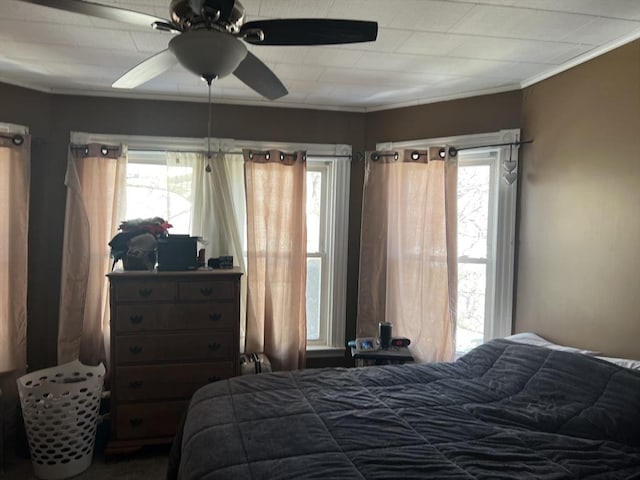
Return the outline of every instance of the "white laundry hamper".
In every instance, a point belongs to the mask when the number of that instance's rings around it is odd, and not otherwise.
[[[95,440],[96,426],[99,412],[105,369],[103,365],[87,366],[77,360],[59,366],[32,372],[17,379],[19,393],[24,421],[35,475],[40,478],[49,480],[62,479],[76,475],[87,469],[91,463]]]

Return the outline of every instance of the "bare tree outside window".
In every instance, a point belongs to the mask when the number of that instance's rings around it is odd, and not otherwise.
[[[487,271],[490,177],[491,169],[489,164],[480,164],[464,165],[461,159],[458,175],[458,308],[456,336],[456,350],[462,353],[484,342]]]
[[[193,171],[188,167],[168,166],[164,164],[135,163],[130,162],[127,166],[127,200],[125,217],[129,219],[159,216],[166,219],[173,227],[170,232],[176,234],[189,234],[192,204],[192,193],[191,188]]]

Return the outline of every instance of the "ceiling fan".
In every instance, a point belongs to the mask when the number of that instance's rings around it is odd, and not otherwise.
[[[287,95],[287,89],[272,71],[260,60],[248,50],[245,44],[277,46],[341,44],[374,41],[377,36],[377,22],[339,19],[283,19],[261,20],[245,22],[244,6],[237,0],[170,0],[169,8],[171,21],[141,12],[80,0],[20,0],[25,2],[110,20],[171,32],[177,34],[169,42],[168,48],[148,58],[127,72],[111,86],[118,88],[134,88],[156,77],[179,63],[188,70],[202,77],[211,87],[211,81],[232,74],[259,94],[271,100]]]

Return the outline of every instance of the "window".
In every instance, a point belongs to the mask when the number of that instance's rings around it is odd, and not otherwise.
[[[327,195],[326,188],[326,168],[316,167],[312,169],[308,168],[306,175],[307,191],[307,206],[306,210],[307,220],[307,275],[306,298],[307,328],[307,339],[309,343],[323,342],[326,338],[325,321],[327,317],[326,301],[322,294],[326,294],[327,255],[324,234],[326,230],[325,208]]]
[[[277,145],[284,150],[294,150],[303,149],[322,154],[315,159],[311,154],[307,160],[307,333],[308,347],[317,354],[335,348],[344,349],[346,295],[346,261],[348,218],[349,161],[334,155],[337,147],[331,146],[332,153],[328,153],[328,146],[297,146]],[[161,216],[174,226],[170,233],[191,233],[190,219],[193,202],[192,182],[193,168],[185,165],[167,164],[168,155],[164,152],[133,148],[129,146],[125,209],[127,219]],[[233,155],[239,167],[232,170],[234,199],[244,202],[244,181],[241,155]],[[246,225],[240,225],[241,235],[246,245]],[[265,145],[244,145],[242,147],[260,149]],[[341,156],[351,152],[344,147],[340,147]],[[244,209],[240,208],[237,214],[244,221]],[[168,151],[171,145],[165,145]]]
[[[463,136],[378,145],[377,149],[410,148],[425,148],[436,145],[451,145],[461,149],[458,153],[458,220],[458,280],[456,350],[459,355],[492,338],[508,336],[511,332],[515,222],[516,182],[508,183],[504,177],[508,173],[507,166],[516,165],[511,169],[517,173],[517,149],[506,146],[498,146],[465,150],[464,148],[483,145],[493,145],[518,141],[520,130],[506,130],[489,134]]]
[[[348,161],[335,158],[324,161],[309,159],[307,163],[307,336],[308,346],[317,347],[344,347],[344,337],[346,254],[348,174]]]
[[[495,151],[480,155],[463,151],[459,153],[457,190],[458,206],[458,278],[456,350],[463,352],[483,343],[485,338],[485,325],[487,297],[487,285],[490,263],[489,226],[493,220],[490,214],[493,210],[492,199],[492,157],[496,156]]]
[[[191,213],[193,197],[192,186],[193,167],[173,162],[169,165],[166,152],[130,150],[128,154],[126,184],[126,208],[125,219],[144,218],[160,216],[174,226],[169,233],[176,234],[188,234],[190,231]]]

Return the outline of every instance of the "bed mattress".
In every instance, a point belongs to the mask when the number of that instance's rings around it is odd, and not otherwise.
[[[194,395],[169,466],[169,478],[191,479],[412,479],[416,478],[459,479],[640,479],[640,374],[591,357],[494,339],[452,363],[395,365],[362,368],[306,370],[235,378],[205,386]]]

